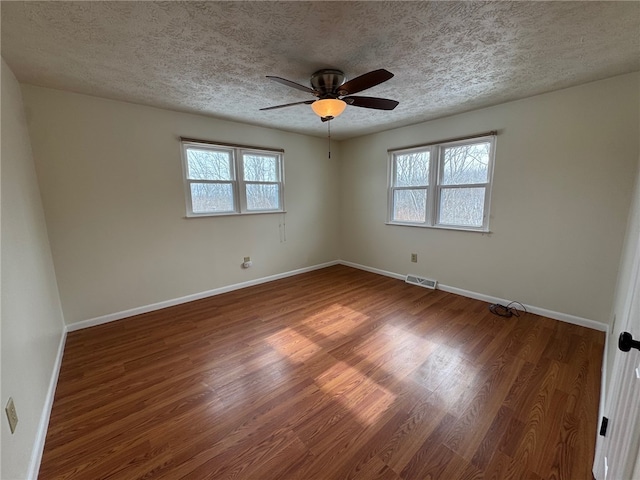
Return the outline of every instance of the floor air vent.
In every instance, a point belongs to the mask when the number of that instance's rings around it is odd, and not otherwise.
[[[413,275],[407,275],[406,279],[404,280],[408,283],[420,286],[431,289],[436,289],[437,284],[436,280],[424,278]]]

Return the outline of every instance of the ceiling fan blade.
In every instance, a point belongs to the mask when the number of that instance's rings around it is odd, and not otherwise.
[[[388,99],[373,97],[349,96],[341,99],[349,105],[359,107],[383,110],[392,110],[400,103],[397,101]]]
[[[297,83],[280,77],[272,76],[265,76],[269,79],[287,86],[292,87],[299,90],[316,95],[316,92],[312,89],[303,85]]]
[[[391,79],[394,75],[390,72],[384,69],[380,69],[366,73],[349,81],[338,87],[338,92],[340,96],[353,94],[372,87]]]
[[[307,100],[309,101],[304,101],[291,103],[280,105],[269,107],[258,109],[262,111],[266,110],[270,110],[288,107],[291,106],[305,104],[309,105],[315,102],[317,100]]]

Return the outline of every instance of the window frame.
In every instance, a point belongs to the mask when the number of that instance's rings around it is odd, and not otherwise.
[[[255,147],[186,139],[181,139],[182,167],[186,207],[186,214],[187,218],[222,216],[250,215],[259,214],[286,213],[284,202],[284,150],[265,149]],[[188,158],[187,153],[188,149],[208,150],[218,152],[222,151],[229,152],[230,156],[231,180],[189,179]],[[232,190],[233,210],[220,211],[194,212],[191,185],[195,183],[216,184],[231,184]],[[244,177],[244,158],[246,154],[276,158],[277,181],[264,182],[256,181],[246,181]],[[266,184],[278,186],[278,209],[247,209],[247,185]]]
[[[387,225],[393,225],[408,226],[489,233],[489,224],[494,165],[495,161],[496,134],[490,134],[459,139],[400,149],[388,150],[388,176]],[[487,179],[486,183],[462,184],[449,184],[443,185],[444,165],[444,152],[446,148],[476,144],[489,143],[489,154],[487,170]],[[439,222],[443,190],[460,188],[485,188],[484,199],[483,220],[481,226],[448,224]],[[428,185],[401,187],[395,185],[397,173],[396,160],[398,156],[425,151],[429,151],[429,162]],[[413,222],[394,219],[395,192],[399,190],[411,190],[414,189],[426,189],[425,222]]]

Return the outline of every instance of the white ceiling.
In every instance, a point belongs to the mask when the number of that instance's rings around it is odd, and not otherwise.
[[[262,112],[260,108],[314,98],[301,91],[267,80],[264,75],[277,75],[308,86],[310,74],[321,68],[340,68],[351,78],[382,67],[396,74],[392,80],[358,94],[390,98],[401,102],[393,112],[350,107],[332,123],[332,136],[339,140],[483,107],[633,71],[640,70],[640,2],[182,2],[21,2],[1,1],[1,54],[21,82],[181,111],[197,113],[318,136],[326,136],[326,127],[307,105]]]

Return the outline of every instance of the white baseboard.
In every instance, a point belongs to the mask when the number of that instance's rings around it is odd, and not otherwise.
[[[346,261],[341,260],[337,263],[347,266],[377,274],[397,279],[401,280],[405,279],[406,275],[403,275],[384,270],[379,269],[371,267]]]
[[[181,304],[221,294],[240,289],[312,271],[339,264],[339,260],[325,263],[281,273],[248,281],[226,286],[178,298],[152,304],[89,319],[67,325],[67,330],[70,332],[103,324],[115,321],[136,315],[142,314]]]
[[[62,333],[51,376],[43,409],[41,415],[36,436],[36,439],[33,447],[29,465],[27,479],[32,480],[37,479],[45,444],[46,437],[56,389],[62,362],[67,333],[66,327]]]
[[[554,311],[539,307],[528,305],[524,305],[528,312],[536,314],[568,323],[606,332],[608,329],[608,325],[604,323],[572,315]],[[497,303],[505,305],[511,301],[492,296],[438,283],[437,289],[447,292],[491,303]],[[341,260],[340,264],[394,278],[404,280],[406,276],[400,274]]]

